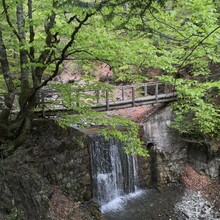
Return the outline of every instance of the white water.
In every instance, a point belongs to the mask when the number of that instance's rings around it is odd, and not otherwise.
[[[107,203],[101,206],[101,212],[103,213],[111,211],[122,210],[123,210],[125,205],[126,205],[127,201],[129,201],[131,199],[136,198],[142,195],[144,191],[142,190],[137,190],[133,193],[131,193],[124,196],[119,196]]]
[[[101,211],[104,212],[111,209],[120,209],[126,201],[130,198],[134,197],[139,196],[141,191],[137,191],[137,162],[136,157],[131,156],[124,153],[122,144],[117,142],[113,139],[106,141],[102,136],[96,136],[95,138],[93,137],[90,147],[91,157],[92,170],[93,186],[93,198],[101,207]]]

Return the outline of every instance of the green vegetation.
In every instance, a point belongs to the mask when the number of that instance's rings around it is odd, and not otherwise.
[[[210,70],[219,65],[219,47],[220,35],[219,12],[220,6],[218,2],[211,0],[146,1],[136,0],[127,1],[119,0],[100,1],[56,0],[39,1],[35,0],[3,0],[0,4],[1,13],[0,36],[0,60],[1,68],[0,75],[1,93],[5,92],[5,107],[0,116],[0,144],[12,146],[9,150],[11,154],[22,143],[26,133],[31,125],[32,113],[36,106],[37,92],[60,73],[63,61],[71,62],[83,69],[86,76],[84,84],[73,87],[68,84],[55,86],[63,94],[65,105],[79,114],[73,116],[63,115],[59,122],[62,127],[72,123],[78,123],[83,126],[90,123],[106,126],[103,132],[106,137],[111,135],[126,143],[126,149],[127,153],[145,154],[137,137],[137,128],[134,122],[116,117],[107,117],[100,113],[91,110],[90,106],[93,102],[91,95],[82,93],[86,89],[102,89],[111,90],[111,86],[96,81],[94,77],[89,76],[89,70],[93,61],[104,62],[110,65],[114,73],[114,82],[143,82],[154,77],[167,84],[175,85],[180,99],[172,105],[176,116],[172,126],[188,139],[206,141],[219,138],[220,119],[219,114],[219,100],[220,82],[216,71]],[[18,95],[18,103],[21,111],[16,115],[12,117],[12,108]],[[81,93],[71,98],[70,92],[75,89]],[[157,70],[160,74],[155,77],[151,70]],[[82,102],[82,95],[85,100],[90,102]],[[128,129],[117,129],[124,126]],[[79,106],[75,104],[79,101]]]

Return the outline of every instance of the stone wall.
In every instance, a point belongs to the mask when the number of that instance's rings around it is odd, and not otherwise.
[[[61,186],[68,196],[76,200],[91,200],[91,190],[90,167],[90,159],[88,150],[86,142],[86,138],[84,134],[72,128],[63,128],[59,127],[56,123],[51,120],[43,120],[41,121],[37,120],[34,127],[32,129],[26,144],[27,147],[30,148],[29,152],[30,160],[26,163],[31,163],[36,167],[38,171],[42,176],[48,180],[51,185],[57,185]]]
[[[52,120],[47,119],[34,121],[33,126],[24,145],[17,150],[13,155],[0,162],[0,177],[1,181],[0,190],[0,219],[8,220],[13,219],[47,220],[56,219],[75,219],[80,220],[103,219],[99,211],[97,205],[90,201],[92,189],[90,166],[90,159],[88,147],[88,135],[80,131],[70,127],[66,128],[61,128]]]
[[[168,106],[161,108],[143,122],[140,136],[145,143],[145,147],[149,150],[150,157],[146,158],[139,158],[139,166],[140,184],[145,187],[154,185],[159,188],[167,183],[178,181],[182,171],[183,166],[187,163],[190,163],[197,172],[204,174],[214,179],[220,179],[220,142],[215,141],[206,146],[184,142],[177,133],[171,130],[169,126],[173,116],[170,106]]]

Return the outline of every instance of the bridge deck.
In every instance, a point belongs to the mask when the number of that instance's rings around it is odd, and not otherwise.
[[[103,90],[85,91],[90,93],[89,94],[94,96],[93,104],[90,106],[94,109],[98,111],[106,111],[125,108],[156,103],[164,103],[173,101],[177,99],[177,93],[175,92],[173,87],[167,87],[160,83],[156,82],[157,83],[153,83],[133,85],[119,86],[114,89],[110,95],[108,91]],[[57,92],[53,90],[50,92],[46,91],[46,93],[42,92],[41,95],[42,98],[39,103],[39,107],[38,112],[42,112],[44,116],[45,115],[53,115],[53,113],[67,111],[71,112],[72,111],[67,109],[63,103]],[[80,101],[74,104],[78,106],[80,105]],[[53,102],[51,97],[56,97]],[[73,96],[77,94],[71,94]]]
[[[98,111],[106,111],[131,107],[156,103],[164,103],[173,101],[177,99],[177,94],[172,86],[167,86],[157,82],[152,83],[148,83],[132,85],[118,86],[113,89],[111,93],[106,90],[87,90],[83,92],[78,100],[73,105],[77,106],[82,105],[88,102],[93,103],[89,106]],[[46,115],[50,116],[55,115],[59,112],[70,112],[74,113],[73,110],[68,110],[60,94],[54,89],[47,89],[40,90],[38,96],[39,94],[38,106],[35,111],[36,114],[44,117]],[[69,98],[73,98],[77,96],[75,95],[79,95],[78,92],[69,94]],[[16,106],[14,110],[15,114],[20,109]],[[89,95],[90,98],[85,98],[85,94]]]
[[[175,100],[177,95],[175,91],[175,93],[163,94],[159,94],[156,100],[155,96],[149,96],[140,98],[136,98],[134,102],[133,101],[132,99],[128,100],[122,100],[114,102],[109,102],[109,109],[107,110],[112,110],[116,109],[132,107],[137,106],[150,104],[162,102],[170,102]],[[106,103],[102,103],[102,104],[92,106],[93,108],[102,111],[106,111],[106,107],[107,109]]]

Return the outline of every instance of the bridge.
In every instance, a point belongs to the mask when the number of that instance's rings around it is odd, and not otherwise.
[[[174,87],[165,85],[159,82],[152,82],[148,83],[136,84],[131,85],[119,86],[114,86],[111,91],[99,89],[100,90],[87,90],[83,92],[86,93],[92,98],[78,100],[74,105],[79,106],[82,101],[85,102],[87,101],[92,103],[91,106],[94,109],[98,111],[108,111],[112,110],[132,107],[157,103],[162,103],[171,102],[177,99],[177,94]],[[39,97],[38,107],[36,110],[38,113],[42,113],[43,118],[45,115],[50,116],[57,113],[55,112],[72,111],[67,109],[59,93],[54,89],[50,89],[46,88],[39,91]],[[73,92],[69,95],[71,96],[81,95]]]

